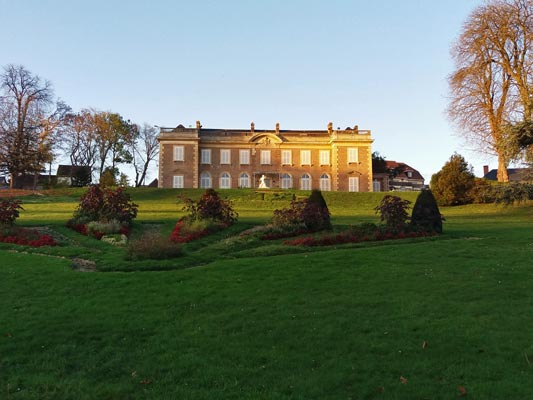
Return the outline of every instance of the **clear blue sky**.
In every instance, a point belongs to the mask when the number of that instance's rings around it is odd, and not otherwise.
[[[56,94],[76,110],[87,107],[114,111],[133,121],[163,126],[192,125],[199,119],[206,128],[246,128],[254,120],[257,129],[270,129],[279,121],[282,129],[325,129],[331,120],[336,128],[357,125],[362,129],[371,129],[375,140],[373,147],[389,160],[402,161],[419,170],[428,180],[456,150],[474,165],[476,175],[481,175],[483,163],[496,164],[494,160],[481,157],[465,145],[445,116],[448,92],[447,77],[453,69],[448,51],[467,16],[482,0],[326,1],[275,0],[209,1],[152,1],[0,0],[0,65],[21,64],[54,84]]]

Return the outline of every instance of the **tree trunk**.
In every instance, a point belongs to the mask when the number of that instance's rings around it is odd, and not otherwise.
[[[508,182],[509,180],[507,168],[507,163],[505,159],[502,155],[498,155],[498,165],[497,178],[498,182]]]

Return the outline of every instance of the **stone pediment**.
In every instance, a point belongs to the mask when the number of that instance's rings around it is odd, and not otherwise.
[[[266,145],[283,143],[283,141],[280,137],[274,134],[266,133],[257,133],[249,139],[249,142],[252,143],[259,145],[260,144]]]

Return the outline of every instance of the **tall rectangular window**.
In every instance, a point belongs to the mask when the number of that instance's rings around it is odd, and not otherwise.
[[[173,176],[173,188],[183,188],[184,186],[184,182],[183,175],[175,175],[177,176]]]
[[[291,165],[292,163],[292,151],[290,150],[282,150],[281,155],[281,161],[282,165]]]
[[[320,154],[319,152],[320,158],[320,165],[330,165],[330,151],[328,150],[320,150]]]
[[[349,148],[347,149],[348,153],[348,163],[357,163],[358,161],[358,148]]]
[[[229,149],[221,149],[220,152],[220,164],[231,164],[230,156],[231,154]]]
[[[174,146],[173,151],[174,149],[174,161],[184,161],[184,146]]]
[[[309,150],[301,150],[300,153],[300,164],[303,165],[311,165],[311,151]]]
[[[211,149],[202,149],[201,152],[201,163],[204,164],[211,164]]]
[[[261,156],[260,161],[262,165],[270,165],[271,163],[271,151],[269,150],[261,150]]]
[[[358,192],[359,190],[359,177],[349,177],[349,192]]]
[[[239,155],[239,161],[241,165],[246,165],[250,164],[250,151],[247,149],[243,149],[245,150],[240,150]]]

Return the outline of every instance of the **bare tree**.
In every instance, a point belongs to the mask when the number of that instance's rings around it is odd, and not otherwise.
[[[159,144],[157,139],[158,135],[158,129],[155,127],[145,123],[137,128],[137,134],[133,139],[131,143],[131,151],[133,155],[133,164],[135,171],[135,186],[138,187],[145,183],[146,176],[150,163],[155,160],[159,152]]]
[[[526,121],[531,121],[533,109],[533,9],[533,0],[501,0],[489,6],[494,20],[493,27],[489,32],[491,44],[492,42],[498,54],[497,61],[512,78],[517,101],[515,105],[514,113],[518,113],[521,120]],[[513,119],[517,119],[517,115],[512,115]]]
[[[68,157],[72,166],[87,166],[93,169],[98,157],[98,149],[96,141],[96,130],[92,111],[88,109],[84,109],[75,114],[71,113],[66,116],[62,131],[62,148],[64,152]]]
[[[494,0],[476,8],[466,22],[459,38],[452,49],[452,56],[455,62],[456,68],[449,78],[451,97],[448,113],[450,117],[458,126],[468,140],[476,145],[479,150],[498,156],[498,180],[503,182],[508,181],[507,164],[518,156],[516,131],[507,127],[518,122],[531,121],[533,108],[533,59],[531,53],[533,49],[533,0]]]
[[[452,56],[455,62],[456,70],[449,78],[449,82],[451,93],[451,101],[448,108],[448,113],[450,117],[458,126],[470,142],[475,144],[480,150],[498,155],[498,181],[508,181],[507,167],[509,159],[504,150],[503,126],[510,108],[509,94],[511,86],[511,75],[496,62],[498,56],[494,45],[488,38],[487,32],[493,29],[493,20],[492,7],[484,5],[477,8],[469,17],[458,40],[452,49]]]
[[[55,140],[55,132],[67,107],[63,103],[59,102],[54,110],[53,99],[54,95],[51,83],[33,74],[22,66],[9,65],[4,68],[4,72],[0,77],[4,95],[0,97],[0,170],[11,175],[11,187],[17,187],[17,181],[21,176],[31,174],[35,175],[42,171],[46,163],[51,161]]]

